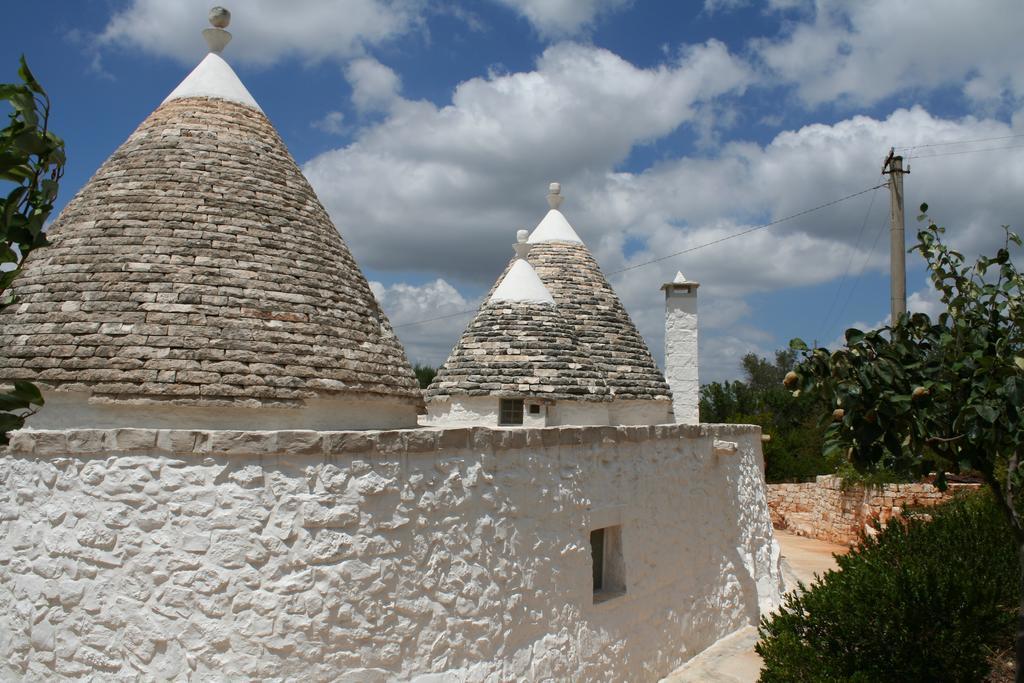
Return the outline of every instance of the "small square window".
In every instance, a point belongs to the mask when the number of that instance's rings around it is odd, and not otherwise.
[[[529,413],[532,415],[536,415],[540,414],[541,410],[540,404],[529,404]]]
[[[524,401],[521,399],[500,399],[499,410],[499,425],[522,425],[524,416]]]
[[[590,540],[592,567],[593,600],[595,604],[625,594],[626,590],[625,573],[621,540],[621,526],[611,526],[590,531]]]

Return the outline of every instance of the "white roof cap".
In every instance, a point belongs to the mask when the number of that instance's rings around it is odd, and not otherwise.
[[[232,101],[262,111],[255,100],[227,62],[217,54],[210,53],[200,63],[170,94],[163,103],[173,100],[192,97],[207,97]]]
[[[554,299],[531,265],[524,258],[517,258],[511,267],[490,297],[487,303],[508,302],[516,302],[546,304],[554,305]]]
[[[584,243],[560,211],[556,209],[551,209],[534,230],[528,240],[530,244],[558,241],[567,242]]]
[[[532,244],[557,241],[565,242],[584,243],[561,212],[559,208],[563,200],[560,184],[552,181],[549,186],[548,202],[550,210],[530,235],[528,242]]]
[[[262,111],[252,96],[227,62],[219,55],[231,40],[231,34],[224,29],[229,25],[231,16],[229,11],[222,7],[217,6],[210,10],[209,19],[213,28],[204,29],[203,35],[211,51],[199,64],[171,93],[164,101],[193,97],[208,97],[235,102]]]

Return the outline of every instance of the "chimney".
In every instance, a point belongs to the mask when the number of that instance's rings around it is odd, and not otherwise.
[[[697,304],[697,290],[699,283],[687,280],[679,271],[674,280],[661,286],[666,296],[665,331],[665,377],[673,395],[673,410],[676,422],[682,424],[699,424],[698,329]]]

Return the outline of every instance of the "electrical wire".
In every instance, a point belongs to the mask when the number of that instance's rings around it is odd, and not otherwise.
[[[968,150],[960,150],[945,152],[939,152],[915,156],[914,159],[925,159],[937,157],[983,152],[999,151],[1020,148],[1024,147],[1024,143],[1019,145],[1014,145]]]
[[[637,269],[711,246],[773,226],[837,204],[878,189],[888,183],[882,183],[877,185],[846,196],[787,216],[767,223],[763,224],[704,243],[663,256],[610,272],[608,275],[613,275]]]
[[[876,248],[880,238],[889,222],[882,222],[876,235],[871,247],[868,251],[858,274],[854,279],[845,301],[839,310],[837,315],[836,320],[841,320],[846,308],[852,299],[858,285]]]
[[[950,141],[908,146],[897,146],[896,149],[901,150],[912,150],[926,148],[963,144],[998,141],[1024,137],[1024,134],[1013,134],[1013,135]]]
[[[871,195],[871,200],[865,214],[854,248],[851,252],[843,274],[837,287],[827,312],[822,319],[821,328],[821,336],[823,337],[828,328],[828,324],[831,319],[831,315],[846,283],[848,277],[854,260],[855,253],[859,250],[865,231],[877,194],[877,188]]]
[[[888,183],[882,183],[845,196],[751,228],[657,258],[607,273],[609,276],[641,268],[708,247],[803,216],[857,197],[885,186]],[[479,309],[468,309],[466,310],[416,321],[393,325],[394,329],[409,327],[471,314]]]

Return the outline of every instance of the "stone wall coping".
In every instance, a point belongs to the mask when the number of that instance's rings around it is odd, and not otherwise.
[[[538,447],[592,445],[663,440],[759,435],[760,427],[753,425],[727,424],[704,424],[698,425],[665,424],[646,426],[581,426],[509,429],[482,427],[452,428],[426,428],[380,431],[316,431],[310,430],[268,431],[148,429],[144,428],[46,430],[23,429],[12,433],[6,454],[43,456],[144,454],[199,455],[334,455],[374,452],[391,455],[448,452],[466,449],[499,451]]]

